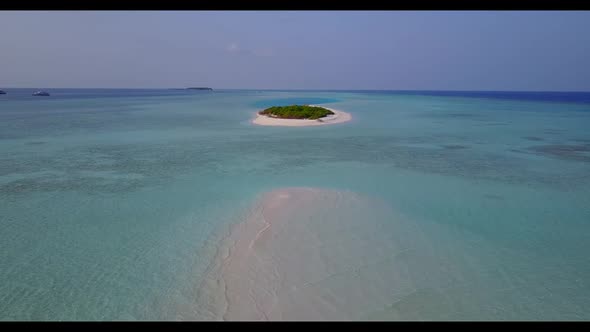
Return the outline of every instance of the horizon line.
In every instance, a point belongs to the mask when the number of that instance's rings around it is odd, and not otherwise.
[[[563,92],[586,93],[590,93],[590,90],[503,90],[487,89],[483,90],[451,89],[365,89],[331,89],[327,88],[317,89],[287,88],[216,88],[205,86],[202,87],[211,88],[213,91],[218,90],[236,90],[259,91],[345,91],[372,91],[395,92]],[[72,89],[89,90],[91,89],[102,90],[184,90],[190,87],[5,87],[1,89]]]

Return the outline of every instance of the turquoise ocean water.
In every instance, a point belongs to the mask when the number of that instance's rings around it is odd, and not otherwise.
[[[54,90],[51,97],[31,97],[29,90],[7,89],[0,100],[0,320],[153,320],[204,319],[194,307],[198,301],[198,285],[212,259],[221,233],[241,219],[260,194],[277,188],[299,186],[351,191],[385,203],[411,227],[404,230],[403,242],[411,252],[404,257],[406,271],[414,283],[413,293],[367,310],[366,319],[471,320],[590,320],[590,130],[590,94],[544,93],[264,91],[220,90],[206,93],[175,90]],[[297,103],[321,104],[353,114],[352,122],[318,127],[262,127],[249,123],[257,110],[271,105]],[[371,250],[386,247],[384,234],[399,235],[390,215],[369,212],[337,216],[376,231],[373,242],[369,231],[361,238]]]

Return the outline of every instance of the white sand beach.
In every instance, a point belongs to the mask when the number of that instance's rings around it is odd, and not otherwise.
[[[275,118],[264,115],[256,114],[256,118],[251,122],[258,125],[269,126],[291,126],[295,127],[304,126],[317,126],[334,124],[346,122],[351,120],[352,118],[351,114],[338,110],[322,106],[314,105],[308,105],[311,106],[316,106],[325,108],[335,113],[335,114],[327,116],[323,118],[317,120],[297,119],[287,119]]]

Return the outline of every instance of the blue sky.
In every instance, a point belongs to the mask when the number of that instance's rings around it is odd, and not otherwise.
[[[216,88],[289,89],[411,89],[454,90],[519,90],[590,91],[590,12],[512,11],[360,11],[311,11],[289,12],[221,11],[215,12],[175,11],[115,11],[21,12],[1,11],[0,18],[0,87],[66,87],[161,88],[195,86],[208,86]]]

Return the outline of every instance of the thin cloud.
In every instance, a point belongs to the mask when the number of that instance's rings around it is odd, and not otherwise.
[[[235,53],[240,51],[239,45],[235,42],[228,45],[227,50],[228,51],[231,53]]]

